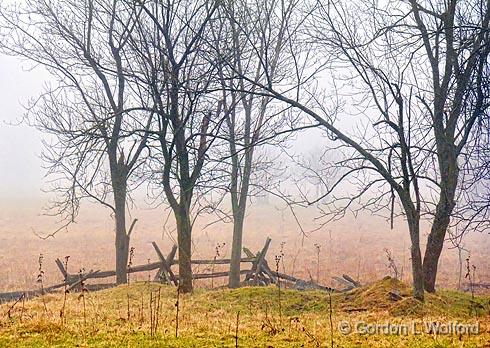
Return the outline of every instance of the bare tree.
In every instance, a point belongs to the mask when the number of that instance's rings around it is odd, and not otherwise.
[[[341,126],[337,119],[343,113],[353,112],[345,108],[332,114],[320,101],[314,108],[301,103],[301,95],[293,95],[283,88],[269,84],[260,84],[261,90],[256,93],[273,97],[299,109],[321,125],[334,144],[339,143],[337,150],[344,150],[344,159],[335,163],[334,168],[340,172],[339,179],[329,186],[325,195],[314,200],[304,197],[307,204],[311,205],[328,195],[333,196],[330,213],[338,217],[353,209],[370,209],[376,213],[385,208],[393,220],[397,201],[406,220],[411,240],[412,271],[415,297],[424,300],[424,286],[429,292],[434,290],[435,274],[447,224],[451,215],[455,188],[458,181],[457,159],[471,133],[473,125],[487,107],[479,102],[471,103],[476,107],[469,109],[469,103],[463,103],[472,86],[483,92],[478,86],[488,54],[488,4],[471,6],[466,3],[456,6],[456,2],[428,9],[412,1],[408,4],[388,2],[379,8],[370,3],[360,2],[353,7],[344,2],[317,2],[311,14],[312,19],[306,28],[305,39],[325,52],[323,64],[331,64],[338,81],[333,85],[339,97],[348,94],[349,106],[365,118],[351,123],[352,132]],[[434,213],[435,217],[423,265],[420,247],[420,221],[422,213]],[[358,188],[356,194],[338,197],[332,194],[347,179],[353,179]],[[427,191],[440,192],[434,209],[431,201],[423,195]],[[433,16],[431,23],[439,23],[429,33],[426,22],[428,16]],[[296,65],[301,56],[291,56]],[[476,100],[481,100],[481,92],[476,92]],[[253,77],[242,77],[253,83]],[[339,81],[345,85],[338,88]]]
[[[316,109],[304,105],[300,102],[302,95],[298,94],[289,96],[287,92],[279,91],[271,84],[261,84],[262,89],[260,93],[266,94],[289,104],[301,110],[311,117],[326,130],[333,141],[339,140],[342,144],[341,148],[347,150],[346,159],[338,164],[346,171],[340,176],[341,180],[355,174],[361,174],[367,171],[376,173],[368,176],[368,183],[354,198],[346,197],[347,203],[339,210],[344,211],[349,208],[352,203],[375,185],[379,183],[386,183],[388,192],[393,192],[397,194],[405,208],[412,242],[412,264],[414,272],[414,293],[417,298],[423,299],[423,288],[422,263],[419,242],[419,202],[412,200],[411,192],[414,182],[408,168],[407,159],[408,155],[407,146],[403,146],[401,155],[397,159],[397,168],[391,168],[393,160],[385,161],[379,153],[379,147],[375,147],[376,143],[369,142],[361,137],[357,138],[340,129],[334,125],[334,117],[328,114],[326,109],[319,104]],[[359,68],[361,73],[380,84],[385,83],[383,76],[379,76],[371,64],[363,63]],[[390,91],[381,90],[383,96],[389,96],[392,101],[397,96],[394,89]],[[316,8],[312,15],[328,15],[327,19],[331,21],[330,12],[320,12],[321,8]],[[393,135],[393,139],[404,140],[407,135],[403,132],[397,132]],[[326,194],[331,194],[339,183],[335,183],[328,189]],[[338,50],[335,58],[340,60],[345,52]],[[317,27],[319,33],[330,34],[330,31]],[[335,36],[329,39],[330,44],[343,37]],[[404,109],[397,119],[404,123]],[[364,207],[380,202],[378,201],[370,202]],[[400,176],[404,177],[402,183],[397,182]],[[295,61],[299,60],[299,56],[292,56]],[[388,153],[390,152],[390,146],[385,145]],[[315,203],[307,200],[308,205]],[[340,35],[337,31],[332,35]],[[350,61],[347,59],[342,59],[343,62]],[[373,98],[378,98],[375,92]],[[358,66],[358,61],[353,65]],[[314,17],[316,23],[318,18]],[[346,56],[350,58],[350,54]]]
[[[460,238],[469,231],[488,232],[490,229],[490,127],[489,122],[490,118],[488,115],[478,120],[475,131],[468,143],[467,149],[462,154],[463,158],[460,174],[460,180],[456,202],[455,210],[453,214],[454,218],[451,226],[454,230],[455,237]],[[487,91],[485,95],[490,96],[490,92],[487,85]]]
[[[215,46],[221,57],[231,57],[232,70],[223,63],[220,67],[220,79],[223,91],[224,107],[227,111],[226,126],[230,166],[227,189],[230,194],[233,222],[233,236],[229,282],[229,287],[236,288],[240,283],[240,265],[244,225],[248,198],[256,194],[263,194],[264,185],[270,189],[272,185],[271,161],[267,160],[263,153],[257,153],[259,146],[280,144],[285,139],[277,134],[287,134],[288,124],[294,124],[293,119],[287,119],[288,113],[279,106],[273,104],[274,100],[267,96],[259,96],[245,91],[249,89],[253,91],[257,87],[239,76],[252,74],[255,82],[265,82],[267,78],[277,83],[284,79],[284,61],[280,60],[281,54],[287,47],[288,42],[286,38],[294,29],[290,20],[294,8],[298,5],[298,1],[283,1],[269,0],[249,2],[245,1],[229,2],[222,10],[224,20],[215,31]],[[259,176],[268,178],[260,181]],[[236,77],[234,70],[240,72]]]
[[[487,84],[485,80],[490,46],[489,26],[490,18],[490,1],[460,1],[452,0],[442,6],[436,2],[420,3],[410,0],[411,10],[423,43],[427,59],[430,64],[432,91],[418,97],[425,101],[427,112],[431,114],[432,122],[431,127],[435,138],[438,169],[439,173],[439,197],[437,201],[431,231],[428,238],[424,260],[424,273],[425,289],[430,292],[434,292],[439,259],[455,204],[456,192],[460,176],[459,160],[462,152],[465,148],[478,120],[485,116],[488,108]]]
[[[225,117],[220,93],[213,93],[217,79],[217,64],[214,56],[210,54],[205,38],[209,33],[208,27],[215,18],[220,1],[172,1],[151,1],[135,4],[135,8],[143,10],[144,16],[138,26],[139,37],[134,43],[143,67],[140,79],[147,85],[155,108],[157,119],[156,124],[149,133],[153,139],[151,147],[156,152],[152,154],[153,166],[152,172],[157,179],[173,212],[176,222],[179,252],[179,287],[182,292],[191,292],[193,287],[191,263],[192,241],[191,235],[194,219],[201,210],[209,207],[198,207],[193,216],[193,208],[199,201],[199,197],[205,196],[212,185],[205,181],[212,180],[211,169],[206,169],[209,162],[207,154],[221,128]]]
[[[117,283],[125,283],[130,238],[136,219],[128,229],[126,218],[128,194],[137,183],[132,174],[141,163],[147,140],[146,131],[150,126],[153,113],[141,109],[140,95],[134,93],[135,86],[130,77],[132,73],[132,63],[128,57],[128,41],[132,34],[139,13],[133,11],[125,2],[98,0],[90,0],[83,2],[62,0],[58,1],[28,1],[22,5],[1,8],[2,34],[1,47],[6,53],[25,58],[37,65],[41,65],[51,73],[55,82],[32,106],[30,121],[33,125],[48,135],[44,144],[43,158],[47,164],[53,190],[57,192],[59,198],[52,207],[55,214],[61,216],[64,228],[76,220],[81,199],[90,199],[110,209],[115,219],[116,275]]]

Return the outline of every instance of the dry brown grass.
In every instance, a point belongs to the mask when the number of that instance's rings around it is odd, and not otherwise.
[[[132,285],[86,294],[88,320],[84,324],[82,304],[77,293],[69,294],[66,307],[66,321],[62,322],[58,314],[63,302],[63,294],[52,294],[44,297],[49,311],[44,313],[42,300],[38,298],[27,302],[24,310],[16,306],[11,319],[4,318],[0,319],[0,347],[7,347],[89,347],[117,347],[122,345],[132,347],[234,347],[236,315],[240,311],[239,334],[239,347],[306,347],[329,346],[331,332],[328,319],[329,305],[327,294],[323,292],[283,290],[282,295],[282,324],[279,319],[277,291],[274,287],[257,288],[197,290],[193,295],[181,295],[179,338],[175,337],[175,308],[176,292],[174,287],[141,282]],[[484,347],[490,343],[490,297],[476,297],[483,308],[476,318],[467,311],[472,297],[461,293],[443,292],[429,296],[426,304],[415,307],[409,296],[397,302],[389,299],[388,292],[397,287],[404,296],[409,294],[409,287],[395,280],[388,278],[350,293],[333,295],[333,339],[336,347],[450,347],[455,345],[469,347]],[[402,323],[447,322],[456,320],[463,323],[480,323],[481,334],[475,335],[436,335],[424,333],[420,335],[366,335],[355,333],[344,335],[338,329],[340,323],[345,320],[352,325],[360,321],[367,323]],[[158,288],[161,292],[161,307],[158,330],[151,336],[150,307],[150,293],[155,294]],[[131,315],[129,322],[126,315],[126,301],[129,296]],[[2,313],[7,305],[1,305]]]

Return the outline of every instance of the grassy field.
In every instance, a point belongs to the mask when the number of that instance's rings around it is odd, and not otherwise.
[[[471,295],[450,291],[441,291],[434,295],[427,295],[427,303],[421,304],[412,300],[408,286],[393,279],[386,278],[371,285],[343,294],[333,294],[330,299],[327,293],[315,291],[280,290],[276,287],[208,290],[198,289],[191,295],[179,295],[178,337],[176,337],[176,291],[174,287],[142,282],[96,292],[66,294],[53,294],[18,303],[7,314],[13,303],[3,304],[0,325],[0,347],[235,347],[238,335],[238,347],[331,347],[332,343],[337,347],[490,347],[490,297],[477,296],[473,301]],[[430,333],[426,325],[453,324],[457,321],[470,333],[443,332],[445,326],[434,327]],[[402,298],[395,301],[390,292],[398,293]],[[365,331],[378,331],[374,335]],[[64,314],[60,315],[65,301]]]

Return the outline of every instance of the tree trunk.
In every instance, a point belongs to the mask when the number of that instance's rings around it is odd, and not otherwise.
[[[240,278],[241,258],[243,234],[243,230],[246,210],[252,163],[253,148],[246,151],[246,156],[241,187],[239,195],[232,193],[232,202],[234,223],[233,228],[233,233],[232,252],[230,264],[229,285],[230,288],[238,288],[240,285]],[[236,169],[234,172],[238,173],[238,161],[234,161],[234,165]],[[231,185],[236,188],[236,181]],[[236,180],[236,173],[234,178],[231,180]]]
[[[127,283],[127,271],[129,247],[129,238],[126,232],[125,207],[126,209],[126,188],[124,183],[116,183],[114,186],[115,214],[116,230],[115,244],[116,250],[116,284],[122,284]]]
[[[178,259],[179,263],[179,288],[182,293],[187,293],[192,292],[193,288],[192,278],[191,257],[191,235],[192,229],[189,215],[186,208],[181,207],[179,210],[174,212],[177,224],[178,246],[179,255]]]
[[[244,214],[244,209],[240,209],[234,216],[233,235],[232,249],[230,265],[229,284],[229,288],[238,288],[240,285],[240,272],[241,260],[242,242],[243,236]]]
[[[418,300],[424,301],[424,282],[422,262],[421,253],[419,245],[414,245],[412,242],[411,251],[412,266],[413,286],[413,297]]]
[[[407,217],[409,230],[411,241],[411,255],[412,267],[413,289],[413,297],[418,300],[424,301],[424,282],[423,271],[422,258],[420,248],[420,236],[419,221],[418,214],[407,211]]]
[[[443,245],[447,228],[449,224],[449,216],[445,215],[439,219],[436,217],[432,226],[428,239],[425,253],[423,266],[424,272],[424,286],[426,291],[431,293],[435,292],[435,285],[438,266],[439,259],[443,248]]]
[[[442,153],[450,154],[439,159],[441,163],[441,191],[430,233],[428,237],[423,263],[424,279],[424,286],[426,291],[431,293],[435,292],[435,286],[439,260],[442,252],[445,238],[455,204],[454,200],[457,184],[459,172],[457,165],[456,157],[453,150],[448,150]]]

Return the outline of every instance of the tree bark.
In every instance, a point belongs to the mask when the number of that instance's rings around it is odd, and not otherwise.
[[[446,234],[450,221],[450,217],[454,207],[454,193],[453,193],[449,203],[448,198],[445,192],[441,192],[441,196],[436,208],[436,212],[430,232],[428,236],[426,248],[423,262],[424,282],[424,287],[427,292],[434,293],[439,260],[442,252]]]
[[[240,285],[240,276],[241,256],[243,235],[244,215],[244,209],[237,212],[234,216],[233,234],[232,249],[230,264],[229,283],[229,288],[238,288]]]
[[[426,291],[431,293],[435,292],[435,286],[439,260],[442,252],[445,238],[455,204],[454,200],[459,172],[455,158],[449,162],[446,158],[445,161],[442,161],[441,176],[441,191],[430,233],[428,237],[426,249],[423,262],[424,280],[424,286]]]
[[[424,282],[422,262],[420,247],[412,243],[411,250],[412,267],[413,283],[413,297],[418,300],[424,301]]]
[[[231,193],[231,199],[234,223],[233,228],[233,233],[232,252],[230,265],[229,282],[228,287],[237,289],[240,285],[240,274],[243,233],[243,229],[251,176],[254,150],[253,144],[258,137],[259,133],[255,133],[251,137],[252,109],[252,98],[246,103],[244,97],[243,104],[245,111],[245,129],[244,140],[246,149],[243,167],[241,167],[236,148],[235,125],[235,121],[231,122],[228,117],[228,121],[230,132],[230,151],[232,155]],[[238,176],[242,177],[241,184],[238,183]],[[262,107],[262,114],[265,114],[265,107]]]
[[[418,300],[424,301],[424,284],[423,269],[421,253],[420,249],[419,230],[419,221],[409,221],[409,231],[411,239],[411,254],[412,266],[413,288],[413,297]]]
[[[186,208],[182,207],[178,210],[174,211],[177,225],[178,245],[178,249],[179,255],[178,259],[179,265],[179,288],[182,293],[187,293],[192,292],[193,288],[192,279],[191,254],[191,236],[192,228],[189,214]]]
[[[239,162],[235,152],[233,159],[233,165],[232,176],[232,195],[231,193],[233,212],[234,223],[233,226],[233,233],[232,252],[230,265],[229,286],[231,288],[236,288],[240,286],[240,276],[241,258],[243,235],[243,231],[247,201],[249,190],[251,172],[252,168],[253,148],[246,150],[245,161],[243,171],[243,175],[239,194],[235,193],[238,187],[237,180],[239,169]]]
[[[127,195],[125,182],[118,181],[113,184],[114,190],[115,212],[115,229],[116,237],[115,235],[116,258],[116,284],[122,284],[127,283],[127,271],[129,247],[129,237],[126,231],[126,195]]]
[[[413,297],[418,300],[424,302],[424,285],[423,266],[420,245],[420,214],[418,210],[411,202],[408,198],[410,196],[402,193],[400,196],[406,215],[410,238],[411,240],[411,261],[412,267],[413,289]]]
[[[425,252],[423,265],[424,277],[424,287],[427,292],[434,293],[439,259],[442,252],[445,237],[448,225],[449,225],[449,215],[443,215],[435,218],[428,238]]]

